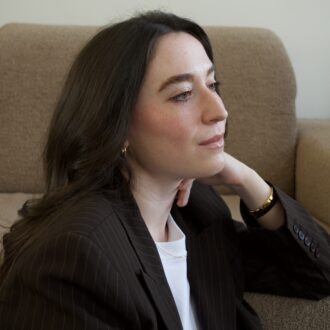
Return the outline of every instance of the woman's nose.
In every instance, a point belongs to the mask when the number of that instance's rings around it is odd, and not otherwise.
[[[212,93],[205,95],[205,99],[203,101],[203,122],[206,124],[210,124],[221,121],[226,120],[227,116],[228,118],[228,113],[222,100],[220,96],[214,92],[210,92]]]

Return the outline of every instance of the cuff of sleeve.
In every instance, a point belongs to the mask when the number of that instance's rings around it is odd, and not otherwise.
[[[249,212],[249,210],[241,198],[240,200],[240,212],[242,217],[244,221],[248,227],[262,227],[258,222],[256,218]],[[270,182],[266,181],[274,190],[274,194],[276,195],[277,201],[278,202],[280,202],[283,206],[283,202],[282,204],[280,193],[278,193],[278,188],[274,187]],[[286,227],[286,222],[288,221],[285,221],[285,222],[278,230],[284,227]],[[286,210],[285,213],[286,215]]]

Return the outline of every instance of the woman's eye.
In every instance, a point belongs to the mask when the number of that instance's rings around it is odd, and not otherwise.
[[[218,81],[216,81],[214,82],[210,84],[209,83],[209,88],[214,91],[217,91],[220,84],[220,82]]]
[[[187,101],[192,94],[192,91],[188,91],[181,93],[171,98],[174,102],[183,102]]]

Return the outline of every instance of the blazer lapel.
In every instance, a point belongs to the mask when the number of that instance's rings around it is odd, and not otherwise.
[[[186,237],[188,256],[188,276],[190,284],[192,296],[196,307],[197,316],[202,329],[236,329],[236,318],[235,287],[230,264],[228,260],[228,248],[225,236],[224,219],[231,219],[227,206],[208,188],[202,187],[205,185],[194,184],[190,197],[188,205],[184,208],[173,207],[172,214],[175,220],[185,233]]]
[[[166,328],[171,329],[182,329],[181,321],[176,307],[175,302],[168,284],[156,246],[143,220],[138,207],[131,192],[126,190],[122,189],[120,193],[120,207],[115,208],[115,211],[125,229],[134,250],[141,264],[142,269],[141,274],[142,280],[150,295],[163,321]]]
[[[174,300],[166,281],[166,284],[158,282],[146,272],[142,272],[142,276],[145,284],[152,298],[154,303],[158,310],[167,329],[182,329],[182,325]]]

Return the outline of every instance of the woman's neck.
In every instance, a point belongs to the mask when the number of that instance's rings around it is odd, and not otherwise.
[[[132,193],[138,205],[142,216],[151,235],[154,240],[159,242],[168,240],[167,221],[181,180],[163,180],[146,175],[134,176],[131,187]]]

